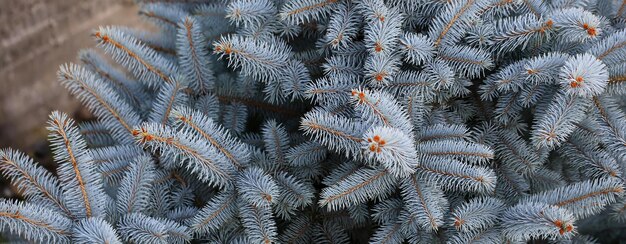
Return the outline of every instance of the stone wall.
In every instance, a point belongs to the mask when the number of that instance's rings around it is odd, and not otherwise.
[[[51,46],[57,45],[65,41],[71,29],[79,27],[81,23],[105,12],[114,6],[122,2],[121,0],[56,0],[52,1],[42,0],[0,0],[0,22],[0,46],[4,51],[0,59],[0,67],[10,67],[12,63],[19,62],[32,56]]]
[[[45,125],[49,113],[53,110],[60,110],[74,116],[80,116],[81,110],[77,101],[69,95],[56,79],[56,72],[61,64],[68,62],[76,62],[76,55],[81,48],[94,47],[95,43],[90,35],[93,29],[100,25],[117,25],[136,26],[141,23],[137,15],[137,8],[129,4],[129,0],[0,0],[0,52],[0,147],[11,146],[31,153],[42,147],[47,148]]]

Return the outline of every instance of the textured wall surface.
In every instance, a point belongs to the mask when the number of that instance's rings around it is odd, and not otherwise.
[[[66,62],[76,62],[77,53],[81,48],[92,47],[96,45],[90,35],[93,28],[102,25],[119,25],[136,26],[141,23],[137,15],[137,8],[128,4],[129,0],[0,0],[0,52],[0,147],[10,146],[32,152],[47,145],[42,139],[46,137],[45,124],[49,112],[56,109],[81,117],[80,107],[77,101],[69,95],[56,79],[56,72],[59,66]]]

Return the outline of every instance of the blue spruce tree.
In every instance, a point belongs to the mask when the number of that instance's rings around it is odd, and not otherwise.
[[[160,29],[155,33],[118,26],[101,27],[92,32],[98,48],[80,52],[80,64],[63,64],[58,73],[59,81],[98,118],[79,124],[61,112],[52,112],[48,126],[50,142],[58,167],[53,174],[22,153],[9,149],[0,150],[0,173],[17,187],[23,200],[0,200],[0,225],[7,234],[36,243],[329,243],[523,243],[535,240],[550,243],[595,243],[626,238],[626,198],[624,194],[626,167],[626,12],[624,3],[610,0],[567,1],[455,0],[232,0],[228,1],[138,0],[140,15]]]

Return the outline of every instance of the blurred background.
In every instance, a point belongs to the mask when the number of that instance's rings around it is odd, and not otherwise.
[[[78,120],[90,119],[91,115],[85,110],[81,108],[79,102],[71,96],[57,80],[56,73],[60,65],[67,62],[76,62],[78,51],[83,48],[94,47],[95,42],[91,35],[93,29],[101,25],[120,25],[136,27],[143,24],[137,14],[138,9],[133,5],[131,0],[0,0],[0,148],[11,147],[23,151],[48,167],[52,167],[47,137],[46,126],[47,117],[53,109],[66,112]],[[13,196],[11,188],[0,178],[0,195],[7,197]]]

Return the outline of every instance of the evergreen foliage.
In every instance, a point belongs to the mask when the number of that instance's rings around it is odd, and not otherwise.
[[[450,0],[231,0],[227,1],[137,0],[143,19],[158,26],[155,33],[114,26],[100,27],[92,33],[100,50],[86,49],[79,54],[80,64],[65,64],[58,73],[59,81],[98,118],[78,124],[62,112],[52,112],[48,127],[57,172],[51,173],[24,154],[10,149],[0,150],[0,174],[13,183],[23,200],[0,200],[0,227],[5,233],[36,243],[307,243],[522,243],[532,241],[555,243],[592,243],[621,239],[626,228],[626,198],[624,194],[626,167],[626,8],[610,0],[567,1]]]

